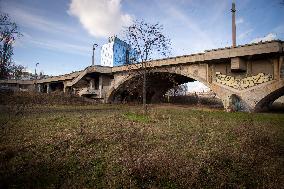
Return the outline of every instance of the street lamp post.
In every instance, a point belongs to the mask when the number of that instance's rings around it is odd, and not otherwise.
[[[93,49],[92,62],[92,66],[94,66],[94,52],[96,47],[98,47],[98,45],[97,44],[93,44]]]

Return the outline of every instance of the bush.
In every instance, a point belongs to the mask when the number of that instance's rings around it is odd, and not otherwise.
[[[82,105],[93,104],[96,102],[93,100],[82,97],[77,96],[68,94],[65,94],[61,92],[53,92],[49,94],[44,93],[30,92],[17,92],[8,91],[0,93],[0,104],[3,105]]]
[[[169,102],[172,103],[176,104],[191,105],[202,105],[211,107],[216,108],[223,108],[223,105],[221,100],[215,97],[205,97],[192,95],[189,95],[185,96],[172,96],[169,98]],[[165,102],[167,102],[166,99]]]

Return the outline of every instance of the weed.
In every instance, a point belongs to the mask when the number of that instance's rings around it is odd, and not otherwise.
[[[125,113],[124,115],[127,119],[131,121],[145,123],[149,123],[151,121],[149,116],[147,115],[140,114],[129,112]]]

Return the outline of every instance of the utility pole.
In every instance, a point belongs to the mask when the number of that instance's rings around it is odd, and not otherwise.
[[[39,64],[40,63],[36,63],[35,72],[35,88],[37,92],[37,70],[36,69]]]
[[[236,7],[235,0],[233,0],[231,12],[232,12],[232,39],[233,47],[236,47]]]

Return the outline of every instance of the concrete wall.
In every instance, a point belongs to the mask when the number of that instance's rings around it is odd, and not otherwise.
[[[265,59],[263,60],[257,60],[251,61],[251,75],[256,75],[260,73],[264,73],[266,75],[273,75],[274,70],[273,63],[274,60],[272,59]]]

